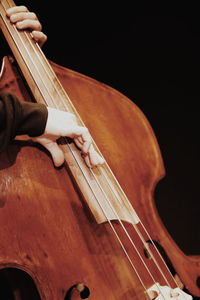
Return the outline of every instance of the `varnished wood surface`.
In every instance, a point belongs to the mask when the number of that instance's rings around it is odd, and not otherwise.
[[[40,293],[42,299],[63,299],[65,293],[74,283],[83,282],[91,289],[91,299],[145,299],[141,286],[129,265],[108,224],[97,225],[65,168],[57,170],[53,167],[50,157],[44,151],[31,145],[23,145],[20,141],[12,144],[7,153],[1,154],[1,186],[0,233],[2,241],[0,251],[1,267],[18,267],[29,273],[34,280]],[[89,128],[99,147],[147,229],[148,228],[152,238],[160,243],[164,248],[184,283],[194,294],[198,294],[198,289],[195,284],[199,268],[199,258],[186,257],[177,247],[163,227],[157,214],[152,197],[156,182],[165,174],[158,146],[148,121],[134,104],[120,93],[94,80],[72,71],[53,64],[54,69],[85,123]],[[24,86],[14,69],[6,62],[1,80],[1,90],[14,92],[20,99],[24,99]],[[115,228],[120,232],[120,227],[115,223]],[[126,224],[128,230],[132,231],[130,225]],[[129,244],[129,251],[134,255]],[[149,281],[148,274],[144,280]]]

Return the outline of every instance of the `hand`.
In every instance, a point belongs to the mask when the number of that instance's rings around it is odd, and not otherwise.
[[[35,13],[31,12],[29,12],[27,8],[24,6],[15,6],[10,8],[6,11],[7,15],[12,23],[16,24],[16,27],[20,30],[24,30],[28,29],[32,31],[31,32],[35,41],[41,46],[46,42],[47,38],[47,36],[40,30],[42,30],[42,26],[37,17]]]
[[[93,167],[104,163],[104,159],[96,152],[92,144],[92,139],[90,134],[87,128],[82,126],[79,126],[76,121],[75,115],[71,113],[59,110],[53,108],[47,107],[48,111],[48,116],[45,130],[44,134],[39,137],[34,138],[33,140],[41,144],[51,153],[54,163],[57,167],[62,165],[64,161],[64,155],[57,143],[56,140],[61,137],[68,137],[73,139],[75,143],[81,151],[88,167],[92,168]]]
[[[178,288],[172,289],[165,287],[165,290],[163,289],[161,294],[157,297],[156,296],[155,300],[164,300],[162,299],[169,300],[192,300],[192,296],[184,292]]]
[[[148,292],[149,296],[150,299],[155,300],[192,300],[192,296],[186,293],[179,288],[178,287],[173,289],[167,286],[160,286],[158,283],[156,286],[156,284],[151,288],[150,288]]]

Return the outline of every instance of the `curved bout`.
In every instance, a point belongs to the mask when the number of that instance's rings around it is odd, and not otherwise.
[[[29,276],[26,272],[16,268],[5,268],[0,270],[0,298],[3,299],[13,299],[28,300],[26,299],[33,300],[41,300],[41,298],[34,282],[30,275]]]

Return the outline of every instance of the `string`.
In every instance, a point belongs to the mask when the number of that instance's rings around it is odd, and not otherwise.
[[[141,255],[137,249],[137,248],[134,243],[126,229],[123,224],[118,215],[116,211],[110,203],[109,199],[107,202],[113,211],[115,215],[118,222],[119,222],[125,233],[135,250],[146,269],[154,283],[154,284],[158,285],[157,284],[154,278],[150,272],[146,264],[141,256]],[[124,251],[124,247],[121,241],[112,224],[108,218],[107,220],[109,223],[115,234],[120,242],[120,244]],[[96,180],[106,199],[108,199],[107,195],[105,193],[98,181],[93,171],[91,170],[92,173]],[[105,216],[106,216],[106,213],[103,207],[99,201],[98,198],[96,198],[98,202],[98,203],[102,210]],[[81,170],[84,176],[84,172],[81,167]],[[128,256],[129,261],[130,261],[130,257]],[[85,178],[87,182],[87,178],[85,176]],[[126,253],[128,255],[126,250],[125,254]],[[131,264],[132,266],[132,261]],[[89,185],[89,182],[88,183]],[[135,267],[134,268],[135,270]]]
[[[155,264],[159,270],[165,280],[168,285],[170,285],[168,281],[157,262],[153,254],[149,248],[147,250],[146,246],[146,242],[147,243],[143,236],[141,234],[137,227],[133,222],[132,225],[140,238],[144,246],[150,255],[152,259],[153,259]],[[169,270],[169,269],[166,263],[161,255],[152,239],[144,226],[142,221],[140,219],[140,225],[141,223],[142,227],[147,235],[149,240],[153,246],[160,258],[165,266],[165,267],[168,271],[168,272],[176,285],[178,286],[177,283]],[[128,200],[128,204],[132,207],[129,201]],[[112,189],[112,185],[109,184],[111,189]],[[103,175],[106,177],[108,176],[105,174]],[[108,178],[107,178],[108,182],[109,182]]]
[[[96,177],[92,171],[93,175],[98,182],[98,180],[96,178]],[[140,237],[141,234],[138,233],[140,232],[137,232],[141,239],[141,235]],[[105,214],[104,212],[105,216],[107,215]],[[110,202],[109,204],[111,205]],[[116,212],[115,214],[117,215]],[[144,226],[143,223],[142,225]],[[49,91],[48,92],[49,94]],[[105,177],[105,174],[104,175]],[[97,200],[98,202],[98,199]],[[129,203],[130,205],[130,202]],[[129,237],[130,239],[130,236]]]
[[[125,248],[114,228],[110,221],[110,220],[107,219],[106,214],[102,207],[101,207],[105,216],[113,231],[117,238],[120,243],[120,244],[128,259],[131,264],[131,265],[138,277],[144,289],[146,290],[146,288],[139,275],[133,264],[133,263],[130,258],[126,250],[125,249]],[[72,149],[71,149],[69,144],[67,142],[67,145],[70,149],[72,153],[73,153]],[[94,193],[93,193],[96,199],[99,204],[100,206],[100,204]],[[19,50],[19,47],[15,41],[15,43],[17,46]],[[74,158],[75,159],[76,159],[74,155],[73,154]],[[19,37],[21,40],[20,34]],[[22,43],[24,42],[21,39]],[[3,6],[5,10],[6,10],[4,6]],[[17,29],[16,32],[17,33],[18,33]],[[30,69],[29,70],[31,73]],[[87,180],[86,177],[85,179]],[[89,181],[88,184],[89,186]],[[78,162],[77,163],[78,165]]]
[[[151,238],[144,225],[140,219],[140,225],[141,223],[142,227],[147,235],[149,239],[149,240],[153,246],[159,256],[169,273],[172,279],[177,286],[178,286],[176,281],[169,270],[167,265],[160,253],[155,245],[154,241]],[[167,279],[162,271],[159,266],[154,256],[149,248],[148,247],[148,251],[151,256],[151,257],[154,261],[154,262],[162,275],[167,284],[170,285]],[[146,249],[146,242],[137,228],[137,226],[133,224],[135,230],[139,236],[142,241],[143,244]],[[106,174],[104,174],[104,177],[106,177],[108,183],[110,188],[112,191],[116,196],[117,198],[117,193],[115,193],[115,191],[109,181]],[[38,47],[38,49],[44,57],[43,51],[42,53],[41,49],[38,44],[34,44]],[[99,182],[94,173],[93,175],[98,183]],[[129,205],[131,205],[129,201],[128,200]],[[121,188],[119,184],[118,184],[120,188]],[[93,173],[92,169],[91,172]],[[99,186],[101,187],[100,183]],[[101,170],[104,171],[104,169]],[[37,52],[36,53],[38,56]],[[108,202],[110,205],[109,201]],[[119,216],[118,219],[119,221]],[[50,69],[51,71],[51,68]],[[64,103],[65,105],[65,102]]]
[[[172,280],[173,280],[176,286],[179,287],[175,279],[171,273],[167,265],[162,256],[158,250],[155,244],[145,227],[142,221],[140,219],[140,223],[143,229],[148,237],[148,239],[152,245],[165,267]],[[148,252],[150,254],[150,258],[152,258],[155,264],[159,271],[162,275],[169,287],[170,285],[168,281],[160,267],[153,254],[150,248],[146,248],[146,242],[137,227],[133,222],[132,225],[140,238],[145,248]],[[111,184],[110,186],[109,180],[106,174],[103,175],[107,178],[107,182],[108,182],[111,189],[113,188]],[[128,200],[129,207],[132,208],[131,204]],[[120,185],[119,186],[120,188],[123,193],[124,193]],[[184,298],[186,298],[184,294]],[[104,172],[103,168],[102,171]],[[111,172],[113,171],[111,170],[110,170]]]

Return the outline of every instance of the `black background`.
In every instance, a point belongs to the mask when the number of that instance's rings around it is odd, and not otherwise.
[[[192,15],[174,15],[156,14],[151,10],[136,14],[133,7],[128,7],[120,3],[120,7],[109,9],[101,3],[95,3],[92,7],[85,3],[57,2],[46,2],[46,8],[43,1],[28,1],[14,1],[17,5],[22,3],[37,14],[43,26],[43,30],[48,36],[48,40],[43,49],[48,58],[59,64],[94,78],[115,88],[130,98],[137,104],[147,117],[157,137],[161,150],[166,170],[166,176],[158,185],[155,192],[155,198],[158,209],[166,227],[177,243],[186,254],[200,254],[199,223],[200,214],[199,195],[199,171],[200,167],[199,152],[199,110],[198,105],[200,94],[199,88],[200,46],[199,42],[200,24],[199,18]]]

